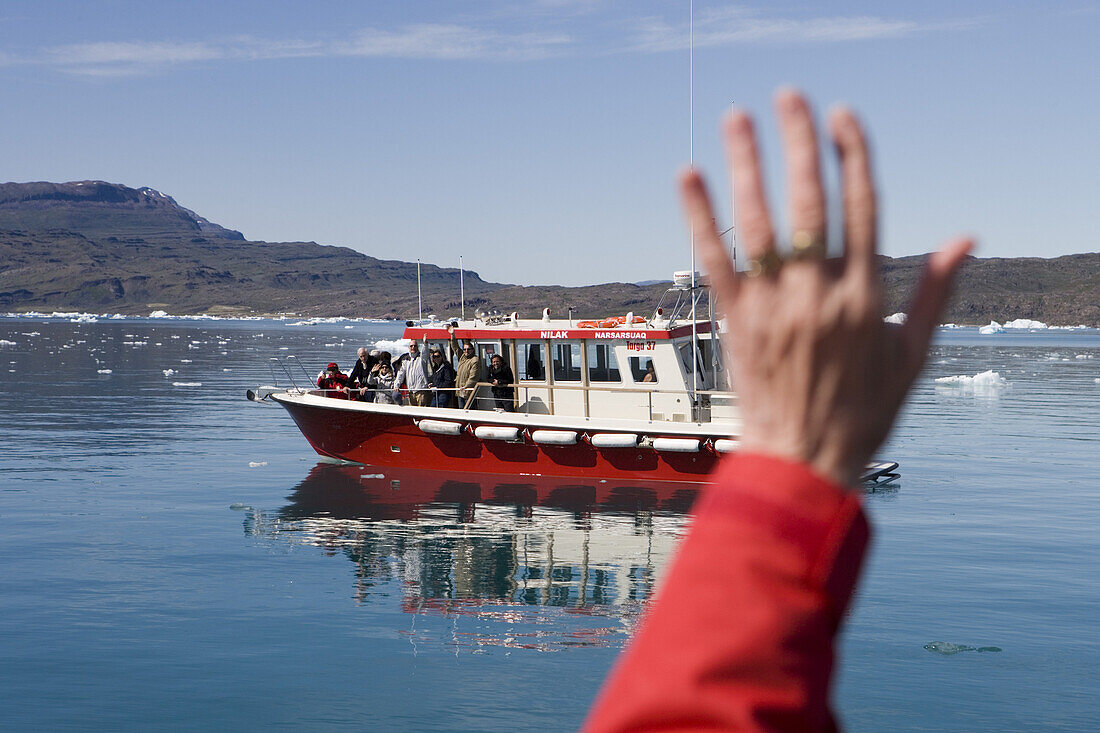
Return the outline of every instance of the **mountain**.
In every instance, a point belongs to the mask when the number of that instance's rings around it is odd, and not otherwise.
[[[351,249],[308,242],[274,243],[248,241],[239,233],[210,222],[158,191],[96,181],[63,183],[0,183],[0,310],[75,310],[145,314],[158,309],[173,313],[334,315],[408,318],[418,314],[416,264],[371,257]],[[972,324],[1026,317],[1055,324],[1100,326],[1100,253],[1052,258],[970,259],[945,320]],[[510,285],[483,281],[475,272],[465,272],[466,311],[495,308],[534,317],[545,307],[562,316],[571,308],[576,318],[651,311],[669,282],[609,283],[578,288]],[[421,278],[425,314],[456,315],[461,307],[458,269],[422,265]],[[888,313],[904,310],[919,275],[922,257],[881,258]]]

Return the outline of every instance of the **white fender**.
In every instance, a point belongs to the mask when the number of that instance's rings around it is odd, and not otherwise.
[[[637,446],[638,442],[638,435],[631,433],[598,433],[590,436],[590,443],[597,448],[633,448]]]
[[[534,442],[542,444],[557,445],[573,445],[577,443],[578,433],[574,431],[546,430],[536,430],[531,433],[531,437]]]
[[[461,423],[450,421],[434,420],[424,419],[417,422],[417,427],[424,433],[444,435],[460,435],[463,427]]]
[[[700,442],[698,439],[676,438],[655,438],[652,444],[654,449],[664,452],[680,452],[685,453],[694,452],[698,452],[700,448]]]
[[[497,440],[514,441],[519,437],[519,427],[513,427],[494,425],[482,425],[475,428],[474,433],[477,438],[484,440]]]

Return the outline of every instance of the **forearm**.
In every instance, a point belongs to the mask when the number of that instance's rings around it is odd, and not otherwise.
[[[810,473],[805,467],[764,456],[744,455],[727,458],[699,502],[693,528],[680,549],[667,578],[631,644],[607,682],[585,726],[586,732],[659,730],[673,728],[750,730],[829,730],[832,724],[828,703],[834,637],[853,588],[869,534],[857,495]]]

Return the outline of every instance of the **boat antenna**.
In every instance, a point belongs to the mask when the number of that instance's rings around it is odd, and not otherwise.
[[[421,288],[421,264],[419,259],[417,259],[417,273],[418,295],[418,302],[419,320],[423,321],[422,293]]]
[[[696,310],[697,295],[696,290],[696,266],[695,233],[693,223],[690,229],[691,267],[691,311],[692,333],[692,389],[694,420],[698,421],[698,366],[699,368]],[[693,39],[693,0],[689,0],[689,165],[694,168],[694,142],[693,138],[694,98]]]
[[[460,288],[461,310],[461,319],[465,321],[465,313],[464,308],[465,304],[464,293],[464,283],[463,260],[462,256],[460,254]]]

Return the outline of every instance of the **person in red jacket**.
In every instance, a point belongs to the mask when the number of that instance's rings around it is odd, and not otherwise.
[[[959,237],[929,257],[903,326],[883,323],[882,281],[876,265],[876,202],[865,135],[852,112],[839,107],[829,116],[829,128],[839,159],[843,208],[842,246],[828,258],[826,204],[815,129],[809,105],[799,93],[787,90],[777,94],[776,105],[784,147],[789,199],[790,245],[780,253],[766,203],[759,155],[751,119],[744,111],[732,114],[723,126],[738,215],[738,239],[748,257],[748,270],[738,272],[720,239],[705,184],[694,170],[681,176],[681,193],[698,252],[727,325],[724,347],[742,409],[740,452],[725,459],[696,504],[692,527],[633,639],[606,682],[583,727],[586,733],[671,730],[836,731],[829,699],[835,640],[857,578],[870,531],[854,486],[859,471],[886,437],[908,389],[920,370],[954,276],[973,243]]]
[[[349,379],[347,375],[341,372],[337,363],[333,362],[328,364],[326,370],[322,372],[318,375],[316,384],[318,388],[325,391],[325,396],[343,399],[350,399],[348,392]]]

